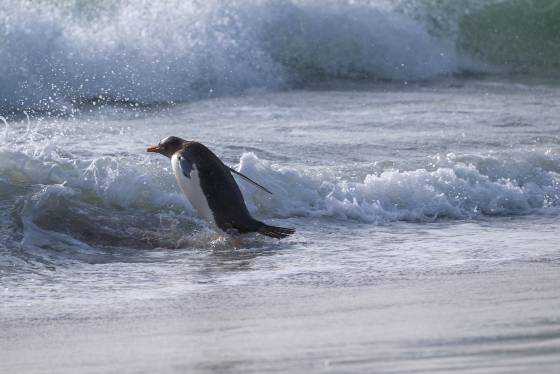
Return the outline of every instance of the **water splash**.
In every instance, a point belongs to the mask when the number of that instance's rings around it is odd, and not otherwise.
[[[5,117],[1,116],[0,117],[0,121],[2,121],[3,122],[5,127],[3,137],[3,142],[7,144],[8,140],[8,138],[9,126],[7,121]]]
[[[223,94],[236,94],[255,87],[275,90],[330,79],[365,79],[422,80],[460,72],[463,66],[453,47],[429,35],[423,24],[394,12],[390,8],[365,1],[349,3],[327,3],[316,1],[269,0],[189,2],[179,1],[156,3],[148,1],[107,1],[97,6],[83,6],[83,2],[56,3],[7,0],[10,5],[0,10],[0,17],[7,21],[0,28],[0,39],[3,43],[0,59],[0,110],[31,109],[52,112],[72,113],[73,108],[85,104],[112,103],[168,103]]]
[[[23,112],[26,117],[27,126],[26,129],[24,136],[25,140],[26,139],[31,135],[31,123],[29,115],[27,112],[28,111],[23,111]]]

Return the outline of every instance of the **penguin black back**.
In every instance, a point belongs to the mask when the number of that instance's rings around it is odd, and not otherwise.
[[[284,238],[294,233],[295,229],[270,226],[253,218],[247,208],[242,194],[233,176],[232,172],[240,175],[247,180],[268,192],[266,189],[242,174],[226,166],[214,153],[201,143],[185,140],[175,137],[169,137],[162,140],[157,146],[148,148],[148,152],[157,152],[171,158],[175,173],[179,184],[195,208],[204,216],[204,211],[210,210],[211,214],[205,216],[212,216],[215,225],[225,232],[230,233],[237,231],[241,233],[255,232],[279,239]],[[201,193],[196,193],[198,189]]]

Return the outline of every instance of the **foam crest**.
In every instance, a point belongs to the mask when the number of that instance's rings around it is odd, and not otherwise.
[[[6,21],[0,28],[1,51],[0,58],[0,110],[28,108],[48,111],[71,112],[85,100],[152,103],[180,101],[206,97],[221,93],[237,93],[253,87],[273,89],[326,79],[386,79],[409,80],[427,79],[460,71],[462,66],[453,48],[430,36],[423,25],[376,3],[361,1],[348,3],[309,1],[269,0],[192,2],[188,1],[153,2],[149,1],[107,1],[86,7],[82,2],[53,3],[9,0],[0,15]]]
[[[156,161],[145,160],[135,161],[113,157],[102,157],[80,161],[62,156],[52,150],[33,157],[21,152],[1,151],[0,164],[1,201],[10,201],[14,207],[1,217],[3,225],[15,227],[17,231],[4,231],[0,245],[10,247],[17,246],[47,262],[58,256],[69,256],[78,261],[95,262],[115,260],[111,248],[151,249],[156,248],[219,248],[227,244],[201,220],[175,185],[174,178]],[[250,210],[257,218],[266,220],[304,217],[375,224],[389,224],[396,221],[431,222],[440,219],[474,219],[491,216],[557,213],[560,202],[560,159],[556,153],[549,151],[513,156],[458,156],[451,154],[434,158],[426,168],[405,171],[389,170],[367,175],[360,182],[352,181],[324,169],[309,170],[281,167],[260,159],[254,153],[244,153],[240,160],[240,171],[273,191],[272,196],[239,181]]]
[[[443,159],[434,170],[421,169],[410,171],[387,170],[377,175],[367,175],[362,182],[349,182],[324,173],[302,173],[298,170],[278,168],[265,163],[249,152],[241,157],[241,172],[264,182],[275,193],[272,198],[252,193],[244,186],[252,209],[258,214],[273,217],[307,216],[314,217],[329,217],[381,224],[393,221],[433,221],[440,218],[467,219],[482,216],[511,215],[535,213],[542,209],[557,208],[560,201],[560,175],[558,171],[558,156],[550,154],[534,156],[532,161],[507,159],[501,160],[490,157],[473,159],[469,161],[451,157]],[[535,170],[535,163],[541,166]]]
[[[99,204],[111,205],[122,209],[129,208],[143,208],[152,209],[165,206],[177,206],[183,208],[188,207],[180,195],[168,186],[174,181],[171,176],[162,176],[150,173],[150,168],[130,162],[124,158],[112,157],[103,157],[86,160],[70,159],[60,155],[57,150],[48,146],[40,150],[34,157],[22,152],[0,151],[0,175],[10,181],[11,184],[26,188],[35,188],[36,186],[63,185],[69,188],[75,189],[91,199],[96,199]]]
[[[260,159],[254,153],[244,153],[240,160],[240,171],[273,191],[271,196],[241,181],[240,184],[250,208],[257,216],[287,218],[295,216],[328,217],[345,220],[349,219],[372,223],[383,223],[400,220],[411,221],[431,221],[441,218],[465,219],[486,215],[510,215],[534,213],[541,209],[556,208],[560,200],[560,168],[557,155],[551,152],[541,153],[536,152],[522,158],[482,156],[456,156],[436,157],[429,168],[408,171],[386,170],[377,174],[369,174],[360,182],[349,181],[326,170],[304,171],[298,169],[278,167]],[[26,194],[33,197],[27,200],[33,211],[40,211],[47,202],[54,202],[54,210],[66,204],[76,209],[86,206],[95,214],[104,215],[103,211],[122,212],[132,216],[158,212],[172,212],[196,219],[196,214],[184,197],[177,189],[172,175],[160,169],[159,163],[137,163],[114,157],[104,157],[81,161],[61,159],[32,158],[22,153],[3,151],[0,163],[0,175],[14,195]]]
[[[111,248],[151,249],[156,248],[177,248],[195,243],[197,237],[209,237],[204,232],[197,234],[204,226],[184,197],[174,186],[174,179],[169,175],[162,175],[161,165],[129,162],[126,158],[106,157],[80,160],[61,155],[56,150],[36,149],[33,156],[18,151],[0,151],[0,202],[9,201],[13,207],[0,217],[3,229],[0,239],[0,248],[22,248],[21,252],[11,252],[0,263],[0,272],[4,265],[29,256],[33,259],[29,264],[44,263],[66,263],[65,258],[93,263],[116,260]],[[16,230],[6,230],[11,226]]]

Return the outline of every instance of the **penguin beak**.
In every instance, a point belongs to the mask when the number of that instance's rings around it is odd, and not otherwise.
[[[160,147],[158,146],[152,146],[147,149],[147,152],[152,153],[158,153],[160,149]]]

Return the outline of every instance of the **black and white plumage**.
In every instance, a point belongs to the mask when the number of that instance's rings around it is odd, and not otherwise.
[[[148,148],[148,152],[159,153],[170,158],[173,172],[180,187],[200,216],[226,233],[244,233],[255,232],[278,239],[284,238],[294,233],[295,229],[270,226],[253,218],[248,211],[241,192],[231,173],[234,173],[269,193],[267,189],[240,173],[225,165],[215,154],[202,144],[194,141],[187,141],[177,137],[171,136],[161,140],[157,146]]]

